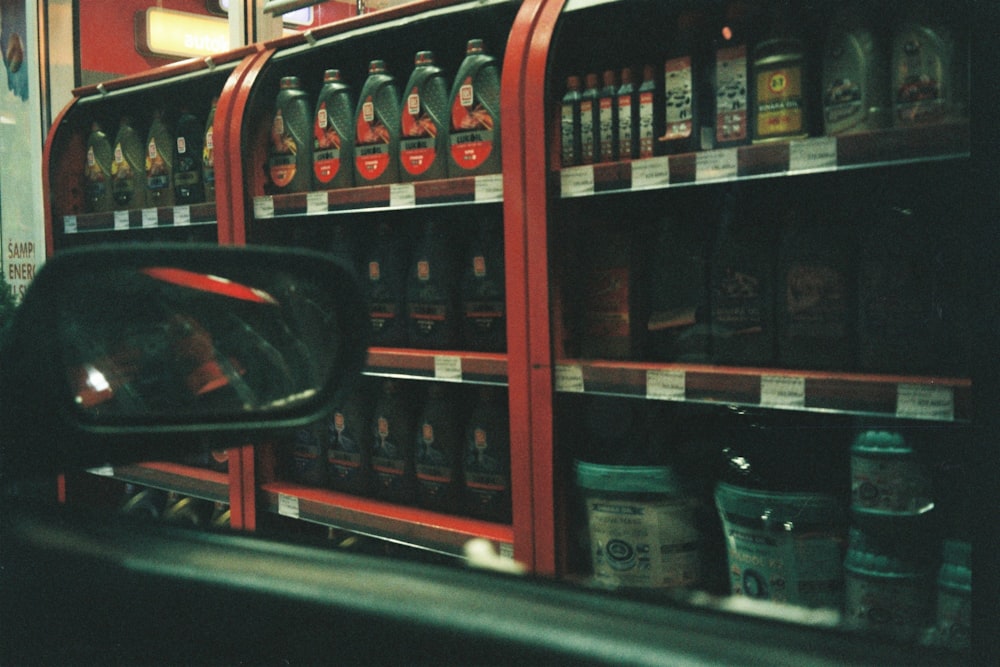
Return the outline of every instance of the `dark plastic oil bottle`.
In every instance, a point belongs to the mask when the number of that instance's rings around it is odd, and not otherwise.
[[[383,60],[372,60],[369,65],[369,74],[360,94],[355,114],[355,184],[360,186],[399,182],[398,158],[400,131],[400,110],[399,95],[394,77],[389,73]]]
[[[349,395],[340,397],[331,415],[326,421],[327,462],[328,484],[335,490],[363,495],[369,491],[369,475],[371,450],[365,446],[370,422],[374,396],[369,384],[365,382],[358,382]]]
[[[216,186],[215,181],[214,156],[214,123],[218,101],[218,97],[214,97],[212,101],[209,113],[206,122],[202,158],[203,180],[205,195],[205,201],[210,203],[215,201]]]
[[[804,44],[791,19],[783,14],[788,9],[775,9],[769,34],[755,46],[753,53],[753,125],[752,139],[754,143],[805,138],[809,135],[810,123],[808,98],[809,82]]]
[[[505,392],[495,387],[482,387],[465,430],[464,469],[466,512],[475,517],[492,521],[507,522],[511,519],[509,414]]]
[[[616,143],[618,147],[618,160],[630,160],[638,157],[638,147],[637,142],[639,123],[639,107],[636,95],[637,91],[633,81],[633,74],[631,68],[626,67],[620,72],[621,84],[617,92],[616,102],[618,107],[616,133]]]
[[[371,461],[375,494],[382,499],[394,502],[407,503],[414,501],[415,482],[412,440],[415,421],[410,397],[406,387],[398,380],[385,380],[381,386],[371,423]]]
[[[203,167],[202,163],[204,134],[204,125],[193,114],[183,109],[177,123],[174,156],[174,199],[176,204],[192,204],[204,201]]]
[[[453,348],[457,342],[458,326],[456,255],[454,251],[455,243],[447,221],[431,220],[426,223],[422,238],[411,257],[407,281],[408,339],[411,346],[419,348],[440,349]]]
[[[617,86],[617,74],[612,70],[606,70],[601,77],[603,85],[598,92],[598,135],[599,139],[598,148],[598,162],[610,162],[618,159],[618,150],[616,129],[618,124]]]
[[[738,0],[727,7],[722,24],[714,41],[712,84],[714,95],[714,144],[718,149],[748,143],[750,136],[751,104],[750,99],[748,27],[750,23],[750,10],[745,2]]]
[[[824,52],[822,85],[824,132],[829,135],[876,129],[891,125],[889,68],[885,48],[878,32],[873,28],[872,6],[853,3],[835,16],[827,34]]]
[[[320,420],[298,429],[292,437],[292,467],[291,472],[293,481],[310,486],[321,486],[327,483],[327,457],[328,445],[325,432],[326,428],[326,420]]]
[[[440,383],[433,383],[428,386],[426,400],[417,423],[414,450],[418,502],[421,506],[438,511],[458,512],[457,500],[461,455],[463,446],[462,425],[459,419],[459,403],[455,394],[448,386]]]
[[[281,79],[279,93],[276,100],[275,114],[272,125],[268,162],[268,172],[275,193],[283,193],[308,191],[311,185],[312,164],[310,132],[312,111],[307,95],[298,77],[286,76]]]
[[[701,127],[699,123],[702,61],[701,54],[697,49],[701,36],[701,17],[693,12],[684,12],[678,19],[677,31],[672,55],[665,61],[664,68],[665,131],[662,139],[662,152],[670,154],[694,151],[700,148]]]
[[[365,282],[371,328],[369,341],[374,346],[404,346],[407,341],[407,319],[405,307],[406,298],[407,240],[398,229],[388,222],[382,222],[377,225],[375,237],[365,256],[363,269],[367,278]]]
[[[162,110],[156,110],[154,114],[153,121],[150,127],[146,144],[145,168],[147,206],[172,206],[174,202],[173,181],[173,169],[174,137],[164,118]]]
[[[355,105],[350,88],[342,79],[340,71],[335,68],[325,71],[324,80],[316,103],[313,143],[313,184],[316,190],[336,189],[353,186],[354,180],[353,155],[354,133],[353,117]]]
[[[967,64],[959,46],[958,34],[945,15],[945,10],[932,8],[927,1],[913,4],[899,22],[892,36],[892,84],[895,125],[900,127],[938,123],[962,116],[967,103]]]
[[[639,159],[649,158],[655,156],[657,134],[656,119],[659,115],[659,100],[656,83],[654,66],[646,64],[643,68],[643,78],[638,91],[638,123],[636,142]]]
[[[586,165],[592,164],[597,160],[599,151],[599,128],[600,124],[598,98],[599,93],[598,84],[598,76],[594,73],[590,73],[585,76],[585,88],[581,95],[580,110],[581,154],[580,164]]]
[[[453,177],[497,173],[501,170],[500,70],[496,59],[485,51],[483,39],[472,39],[467,42],[466,56],[456,75],[449,99],[451,108],[449,175]]]
[[[478,222],[476,231],[465,254],[461,291],[463,322],[462,330],[465,347],[474,351],[501,352],[506,349],[506,311],[503,225],[500,216],[487,216]]]
[[[402,181],[411,181],[446,178],[447,174],[448,132],[448,86],[443,71],[435,63],[432,51],[419,51],[415,57],[415,67],[404,90],[400,124],[401,129],[400,148],[400,176]]]
[[[567,78],[566,90],[561,103],[561,167],[568,167],[580,164],[581,158],[580,113],[581,90],[582,84],[579,76],[573,75]]]
[[[85,180],[85,195],[86,211],[91,212],[100,212],[109,211],[113,209],[111,174],[112,170],[113,153],[109,139],[98,123],[93,123],[88,139],[86,161],[84,174]]]
[[[142,208],[146,205],[146,183],[143,145],[141,140],[133,127],[129,117],[122,117],[114,145],[111,172],[114,207],[119,210]]]

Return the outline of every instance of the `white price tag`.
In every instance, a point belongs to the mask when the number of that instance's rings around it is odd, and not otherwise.
[[[158,210],[155,208],[144,208],[142,211],[141,222],[142,228],[154,228],[158,226]]]
[[[104,477],[114,477],[114,470],[112,466],[108,465],[106,466],[102,466],[89,469],[86,471],[91,474]]]
[[[805,408],[805,377],[771,376],[766,375],[761,377],[761,390],[760,405],[764,407],[783,408]]]
[[[561,196],[565,198],[590,195],[594,193],[594,170],[592,166],[580,166],[576,167],[563,168],[560,173]]]
[[[555,369],[555,387],[557,392],[570,393],[584,393],[584,380],[582,367],[578,365],[574,365],[558,364]]]
[[[191,225],[191,209],[189,205],[183,205],[181,206],[175,206],[173,210],[173,222],[174,226],[187,226]]]
[[[646,397],[650,399],[682,401],[686,399],[686,372],[677,370],[648,370],[646,374]]]
[[[397,208],[405,208],[414,207],[416,203],[415,188],[413,184],[405,184],[397,183],[390,185],[390,207]]]
[[[73,234],[77,233],[78,229],[78,221],[76,215],[68,215],[64,217],[64,234]]]
[[[129,211],[114,211],[114,230],[119,231],[128,230],[130,225],[129,220]]]
[[[488,175],[476,176],[474,183],[475,191],[474,200],[477,202],[489,202],[502,201],[503,197],[503,181],[502,174],[490,174]]]
[[[729,148],[696,153],[696,182],[735,179],[738,175],[738,148]]]
[[[514,559],[514,545],[509,543],[499,543],[499,556],[502,558],[512,560]]]
[[[434,373],[435,379],[445,381],[462,381],[462,361],[460,357],[443,355],[436,355],[434,358]]]
[[[328,198],[328,193],[325,191],[312,191],[307,194],[306,201],[306,211],[307,215],[325,214],[329,211]]]
[[[274,218],[274,202],[273,197],[270,196],[254,197],[254,215],[255,219],[265,219]]]
[[[953,421],[955,413],[954,408],[954,389],[950,387],[943,387],[931,385],[899,384],[897,392],[897,403],[896,416],[902,418]]]
[[[279,493],[278,496],[278,511],[279,515],[288,517],[298,519],[300,515],[299,510],[299,498],[297,497]]]
[[[631,161],[631,189],[643,189],[667,187],[670,183],[670,177],[669,156],[664,156]]]
[[[798,141],[790,141],[789,146],[789,172],[824,171],[835,169],[837,165],[837,137],[822,137]]]

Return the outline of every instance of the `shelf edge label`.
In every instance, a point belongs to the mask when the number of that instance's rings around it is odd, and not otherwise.
[[[109,465],[105,466],[101,466],[93,468],[87,469],[88,473],[98,476],[107,477],[114,477],[114,470],[112,466]]]
[[[129,211],[125,210],[126,211],[114,211],[114,231],[121,231],[128,230],[130,226],[129,219]]]
[[[501,173],[476,176],[474,180],[474,202],[491,202],[502,201],[503,197],[503,179]]]
[[[583,370],[580,365],[562,364],[557,364],[555,368],[555,388],[557,392],[570,393],[583,393],[585,389],[584,383]]]
[[[594,194],[595,183],[593,166],[583,166],[563,168],[560,172],[560,184],[561,188],[560,193],[561,197],[565,198],[590,195]]]
[[[191,209],[189,205],[182,205],[180,206],[175,206],[173,210],[173,222],[174,226],[191,226]]]
[[[838,162],[838,146],[836,137],[818,137],[809,139],[789,142],[789,172],[825,171],[836,169]]]
[[[631,161],[631,189],[647,189],[668,187],[670,183],[670,169],[669,156],[664,156]]]
[[[738,175],[738,148],[729,148],[700,152],[696,154],[696,182],[735,179]]]
[[[435,355],[434,360],[434,376],[436,380],[455,382],[461,382],[463,378],[462,371],[462,362],[461,357],[449,355]]]
[[[141,225],[143,229],[154,228],[158,226],[158,208],[143,208],[141,216]]]
[[[263,196],[259,197],[255,197],[253,205],[255,219],[265,219],[274,218],[274,201],[272,196]]]
[[[73,215],[66,215],[63,219],[64,226],[63,230],[65,234],[73,234],[77,233],[78,229],[78,223],[77,216]]]
[[[416,201],[415,186],[411,183],[395,183],[390,185],[390,207],[395,208],[410,208],[416,206]]]
[[[279,515],[297,519],[300,517],[300,505],[299,498],[285,494],[279,492],[278,497],[278,513]]]
[[[903,418],[948,421],[953,421],[955,417],[954,396],[954,387],[900,383],[897,389],[897,396],[896,417]]]
[[[647,399],[661,400],[682,401],[686,400],[686,372],[682,370],[646,370],[646,395]]]
[[[306,215],[312,215],[325,214],[329,211],[328,200],[328,196],[326,191],[310,191],[306,197]]]
[[[793,376],[779,376],[765,375],[760,377],[760,403],[761,407],[780,408],[805,408],[805,378]]]

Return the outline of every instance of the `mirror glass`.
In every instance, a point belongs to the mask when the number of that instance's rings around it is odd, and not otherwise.
[[[97,266],[61,288],[56,304],[58,342],[75,411],[86,421],[100,422],[161,416],[172,421],[189,416],[233,417],[288,408],[314,398],[332,380],[347,334],[338,309],[337,285],[311,277],[308,272],[258,264],[226,262],[205,271],[184,262]]]

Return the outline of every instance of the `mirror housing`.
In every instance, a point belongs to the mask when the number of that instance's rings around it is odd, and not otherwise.
[[[206,450],[257,442],[266,434],[290,430],[319,419],[330,410],[336,392],[346,389],[359,374],[365,361],[367,316],[360,284],[352,269],[331,256],[296,249],[161,244],[95,247],[61,252],[41,268],[4,334],[0,351],[0,477],[142,460],[180,458]]]

